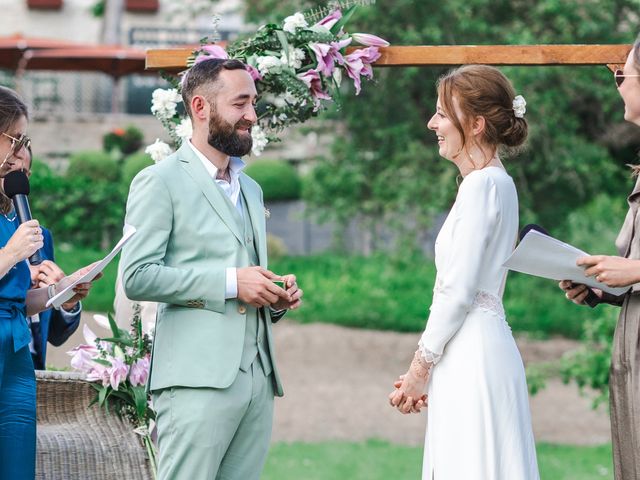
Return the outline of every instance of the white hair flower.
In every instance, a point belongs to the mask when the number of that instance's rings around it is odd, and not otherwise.
[[[517,95],[514,99],[512,103],[513,108],[515,117],[518,118],[523,118],[526,112],[526,102],[523,96],[519,95]]]
[[[295,14],[285,18],[283,26],[283,31],[294,34],[297,28],[303,28],[308,26],[308,25],[303,14],[299,12],[295,13]]]
[[[145,153],[149,154],[154,162],[157,163],[165,158],[172,153],[170,146],[164,142],[157,139],[154,143],[146,147]]]

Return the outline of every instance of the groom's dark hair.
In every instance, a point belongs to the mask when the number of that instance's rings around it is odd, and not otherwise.
[[[246,65],[241,61],[234,59],[226,59],[212,58],[200,62],[192,66],[187,72],[183,78],[182,83],[182,94],[183,102],[187,113],[191,118],[190,102],[194,95],[199,94],[203,95],[208,99],[212,99],[218,89],[220,71],[224,70],[246,70]]]

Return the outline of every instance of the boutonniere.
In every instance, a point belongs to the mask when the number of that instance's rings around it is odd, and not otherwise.
[[[271,214],[270,210],[269,209],[265,207],[264,210],[265,218],[268,219],[270,218]]]

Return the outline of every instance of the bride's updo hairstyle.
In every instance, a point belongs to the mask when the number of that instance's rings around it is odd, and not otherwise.
[[[502,146],[514,149],[524,144],[528,134],[528,126],[524,116],[524,105],[519,109],[514,104],[516,94],[510,81],[496,68],[483,65],[469,65],[452,70],[439,79],[437,89],[441,104],[443,109],[461,135],[463,150],[467,145],[467,139],[472,127],[472,119],[481,116],[485,118],[485,127],[482,140],[488,145],[497,148]],[[457,100],[459,110],[462,114],[463,119],[458,118],[454,104],[453,97]],[[523,102],[522,97],[517,97]]]

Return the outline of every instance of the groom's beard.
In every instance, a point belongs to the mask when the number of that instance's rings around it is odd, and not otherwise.
[[[232,125],[224,120],[213,111],[210,116],[208,142],[212,147],[227,155],[235,157],[241,157],[249,153],[252,147],[251,127],[252,123],[245,120],[241,120]],[[239,134],[237,128],[249,128],[246,134]]]

